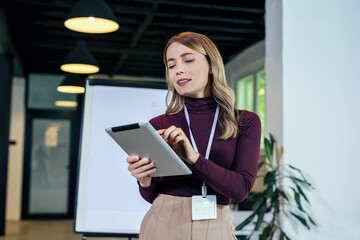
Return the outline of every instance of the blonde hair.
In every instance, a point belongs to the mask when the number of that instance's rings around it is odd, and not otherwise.
[[[190,32],[184,32],[172,37],[167,43],[164,50],[163,58],[166,69],[166,77],[168,86],[166,114],[174,114],[180,112],[184,106],[184,97],[178,94],[168,77],[167,57],[166,55],[168,47],[173,43],[177,42],[195,51],[204,55],[209,63],[212,74],[209,75],[210,87],[212,95],[215,100],[220,106],[220,111],[218,119],[218,124],[220,125],[221,133],[219,139],[225,140],[227,139],[234,138],[239,134],[238,121],[238,115],[234,105],[235,105],[235,97],[233,92],[226,81],[224,66],[222,58],[214,43],[206,36],[198,33]]]

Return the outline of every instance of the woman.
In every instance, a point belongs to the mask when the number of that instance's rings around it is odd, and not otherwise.
[[[156,171],[156,167],[151,160],[140,156],[129,156],[127,160],[131,174],[137,179],[142,197],[153,205],[143,220],[140,231],[140,239],[146,240],[175,239],[187,240],[210,239],[237,239],[233,234],[233,228],[229,214],[229,205],[232,199],[239,202],[243,201],[250,192],[256,178],[260,144],[261,128],[260,120],[256,114],[245,110],[239,111],[234,108],[234,95],[226,82],[223,62],[221,56],[213,42],[204,35],[191,32],[185,32],[172,37],[168,42],[164,51],[164,60],[168,85],[168,106],[165,114],[154,118],[149,121],[163,138],[185,162],[194,173],[190,175],[153,178],[148,176]]]

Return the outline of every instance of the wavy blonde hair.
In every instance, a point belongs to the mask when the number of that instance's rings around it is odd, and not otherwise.
[[[204,55],[209,63],[212,74],[209,75],[210,87],[212,95],[217,103],[220,105],[220,111],[218,120],[221,130],[221,136],[218,138],[224,140],[234,138],[239,134],[238,121],[238,115],[235,106],[235,97],[233,91],[228,85],[226,81],[224,66],[222,58],[214,43],[206,36],[198,33],[190,32],[184,32],[172,37],[167,43],[164,50],[163,59],[166,70],[166,76],[168,87],[168,91],[166,99],[167,105],[166,114],[174,114],[180,112],[184,106],[184,97],[178,94],[168,77],[167,57],[166,55],[168,47],[173,43],[177,42],[195,51]]]

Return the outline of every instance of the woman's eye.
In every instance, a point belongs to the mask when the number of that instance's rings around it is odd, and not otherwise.
[[[172,65],[168,66],[169,69],[173,69],[175,66],[176,65]]]
[[[185,60],[186,63],[189,63],[194,61],[194,59],[189,59],[191,60]]]

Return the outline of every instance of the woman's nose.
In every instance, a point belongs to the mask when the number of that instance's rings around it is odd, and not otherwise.
[[[183,67],[179,64],[177,65],[176,66],[176,70],[175,68],[176,74],[180,74],[184,73]]]

